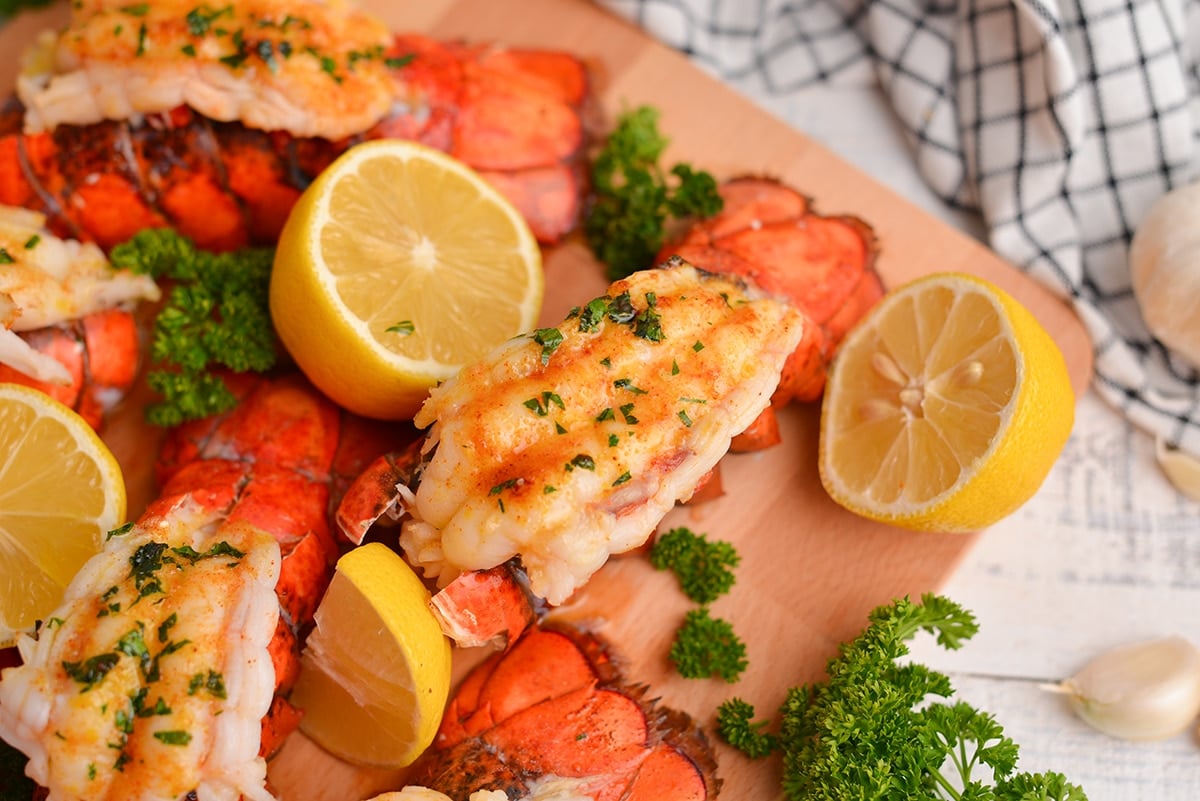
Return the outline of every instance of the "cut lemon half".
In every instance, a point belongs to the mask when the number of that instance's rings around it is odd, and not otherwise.
[[[270,310],[281,341],[310,380],[340,405],[364,415],[386,419],[411,419],[432,387],[512,336],[532,330],[540,312],[544,289],[540,250],[528,226],[516,209],[473,170],[444,153],[408,141],[380,140],[354,146],[319,175],[292,210],[279,238],[270,285]]]
[[[827,493],[839,504],[864,517],[912,529],[972,532],[991,525],[1016,510],[1036,492],[1064,447],[1073,425],[1075,400],[1063,355],[1049,334],[1024,306],[993,284],[969,275],[942,273],[919,279],[887,294],[844,340],[831,368],[822,408],[819,453],[820,476]]]
[[[401,557],[380,543],[371,543],[350,551],[338,561],[333,579],[316,612],[316,627],[306,640],[301,672],[290,700],[305,712],[300,725],[305,734],[333,755],[354,764],[387,768],[401,768],[413,762],[431,743],[440,724],[449,691],[451,668],[451,648],[428,604],[429,592]]]
[[[126,486],[116,458],[87,422],[75,412],[40,391],[15,384],[0,384],[0,453],[5,454],[0,466],[0,564],[5,565],[0,578],[0,647],[12,644],[19,633],[30,631],[59,605],[66,587],[83,563],[100,550],[105,533],[123,524],[126,511]]]

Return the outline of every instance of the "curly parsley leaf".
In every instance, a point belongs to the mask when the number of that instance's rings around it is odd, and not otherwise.
[[[699,679],[717,676],[730,683],[735,683],[748,666],[745,644],[734,631],[731,624],[726,620],[712,617],[707,607],[702,606],[687,613],[669,652],[669,657],[682,677]]]
[[[731,569],[739,564],[740,556],[729,542],[721,541],[709,541],[704,534],[698,534],[685,527],[678,527],[670,530],[656,539],[651,549],[650,558],[652,566],[659,570],[670,569],[677,577],[684,593],[691,599],[700,604],[708,604],[730,590],[736,579]]]
[[[931,801],[1087,801],[1084,792],[1057,773],[1015,773],[1019,749],[991,715],[950,699],[954,692],[948,677],[923,665],[899,660],[908,653],[906,642],[922,630],[934,635],[943,647],[957,649],[978,630],[973,614],[945,597],[926,594],[919,605],[905,598],[871,612],[869,626],[856,638],[841,645],[838,656],[827,662],[825,682],[789,688],[781,708],[778,734],[767,733],[765,722],[754,722],[754,707],[734,698],[718,709],[718,733],[728,742],[752,755],[764,753],[773,738],[783,756],[783,790],[790,801],[840,801],[847,798],[898,798]]]
[[[584,232],[590,248],[607,267],[609,279],[616,280],[636,271],[649,268],[665,241],[668,222],[672,219],[712,216],[721,210],[723,203],[713,176],[686,163],[677,164],[665,171],[659,162],[669,142],[658,130],[659,112],[653,107],[641,106],[620,116],[614,129],[593,162],[592,171],[593,198],[584,220]]]
[[[273,251],[269,249],[245,249],[235,252],[216,254],[196,249],[190,240],[169,229],[147,229],[112,249],[112,265],[166,280],[170,287],[168,298],[155,320],[151,353],[152,368],[147,377],[148,383],[163,399],[146,407],[147,421],[160,426],[170,426],[230,409],[237,401],[215,372],[223,368],[237,372],[264,372],[276,365],[277,347],[268,304],[268,290]]]
[[[761,758],[770,755],[778,748],[778,741],[775,735],[764,731],[769,724],[766,720],[754,721],[754,707],[742,699],[736,697],[723,702],[717,709],[717,732],[723,740],[753,759]]]

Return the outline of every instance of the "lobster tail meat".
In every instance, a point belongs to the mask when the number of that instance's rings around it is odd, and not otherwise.
[[[129,532],[111,538],[68,587],[64,604],[37,636],[19,642],[25,665],[6,672],[0,684],[0,734],[31,757],[31,775],[57,798],[179,798],[194,790],[203,798],[271,799],[264,787],[265,761],[298,725],[302,713],[287,701],[300,667],[299,654],[338,552],[329,523],[343,488],[384,450],[404,447],[401,431],[343,413],[296,374],[271,379],[245,374],[227,378],[240,404],[228,413],[181,425],[169,433],[156,468],[163,488]]]
[[[54,798],[179,798],[195,790],[199,797],[271,799],[264,788],[266,765],[259,753],[260,721],[271,705],[273,680],[268,648],[279,616],[273,588],[279,569],[279,548],[271,537],[245,524],[226,524],[196,504],[182,504],[168,517],[150,517],[128,532],[109,538],[100,553],[87,562],[68,588],[63,602],[36,636],[18,640],[23,664],[6,670],[0,686],[0,735],[29,756],[28,774]]]
[[[137,302],[158,300],[159,290],[150,277],[112,268],[96,245],[55,238],[45,227],[45,218],[36,212],[12,207],[0,207],[0,381],[26,384],[47,393],[82,415],[94,427],[99,427],[105,411],[117,403],[134,383],[139,363],[140,335],[132,311]]]
[[[303,0],[244,0],[219,7],[167,0],[136,7],[120,0],[92,0],[73,4],[71,20],[62,32],[43,35],[26,59],[29,65],[18,78],[17,91],[27,110],[25,128],[31,134],[65,125],[86,125],[106,120],[125,120],[140,114],[160,113],[185,104],[211,119],[242,122],[250,127],[265,130],[285,129],[296,135],[337,139],[358,133],[380,119],[389,110],[393,88],[385,57],[390,35],[381,21],[346,4]]]
[[[108,250],[145,227],[171,226],[209,251],[274,243],[290,210],[308,183],[349,146],[368,139],[401,137],[449,152],[477,171],[515,204],[542,243],[555,243],[573,229],[580,215],[584,181],[581,160],[586,137],[582,117],[589,92],[584,64],[569,54],[442,42],[417,35],[401,35],[355,48],[327,46],[339,55],[311,76],[303,69],[314,58],[308,51],[279,61],[293,72],[264,70],[260,52],[248,50],[242,63],[212,68],[231,72],[232,83],[268,72],[274,80],[294,79],[302,93],[316,92],[322,101],[300,107],[301,115],[319,117],[335,127],[314,128],[310,121],[298,120],[285,96],[275,103],[245,104],[244,112],[260,108],[275,118],[228,112],[178,89],[212,78],[186,55],[176,53],[183,66],[157,71],[166,51],[152,59],[116,58],[120,46],[107,42],[68,43],[69,32],[59,39],[58,48],[98,47],[98,56],[72,55],[66,62],[82,65],[35,91],[27,78],[23,91],[0,111],[0,202],[39,210],[59,234],[93,240]],[[308,2],[322,10],[310,20],[290,9],[287,17],[270,16],[264,3],[237,4],[237,14],[262,24],[255,28],[274,49],[309,23],[308,37],[330,11],[324,3]],[[200,17],[194,25],[221,40],[213,47],[229,49],[227,19],[207,25],[202,7],[153,4],[146,15],[149,27]],[[67,90],[92,92],[92,74],[109,76],[114,89],[97,94],[106,101],[74,115],[45,98]],[[339,112],[366,85],[385,88],[383,106],[370,115],[344,115]],[[128,7],[91,3],[83,26],[101,39],[94,20],[129,16]],[[107,96],[146,95],[151,101],[137,107]],[[114,74],[107,64],[114,58],[122,63]]]
[[[731,437],[747,427],[769,402],[784,361],[804,332],[801,315],[792,308],[735,279],[703,273],[677,259],[664,267],[635,274],[612,285],[607,293],[574,311],[559,327],[510,341],[433,391],[413,422],[429,429],[419,483],[407,491],[400,540],[407,557],[443,586],[465,571],[489,569],[519,555],[534,594],[556,605],[568,599],[610,556],[641,546],[676,502],[689,498],[703,478],[728,449]]]
[[[814,211],[809,200],[794,189],[770,178],[742,177],[724,182],[718,189],[725,203],[721,214],[699,221],[660,251],[660,259],[675,254],[705,270],[749,278],[767,292],[788,298],[814,323],[787,362],[773,403],[780,406],[792,400],[809,401],[821,397],[827,368],[843,336],[883,295],[883,285],[874,265],[878,250],[873,230],[863,221],[851,216],[821,216]]]
[[[662,707],[646,698],[646,688],[626,682],[606,643],[590,633],[572,627],[551,625],[528,630],[508,651],[495,654],[469,674],[450,703],[432,747],[418,763],[409,781],[461,800],[477,790],[501,790],[511,799],[542,796],[551,787],[604,801],[670,798],[700,801],[717,797],[720,782],[715,773],[716,763],[706,740],[684,713]]]
[[[561,325],[511,340],[434,390],[413,422],[429,430],[422,445],[376,462],[351,486],[336,517],[343,537],[359,543],[372,523],[383,515],[400,519],[400,544],[408,561],[440,584],[432,604],[446,634],[462,645],[511,642],[541,611],[541,603],[562,604],[612,555],[641,547],[671,507],[692,497],[738,435],[768,406],[784,362],[807,327],[799,311],[738,279],[704,273],[676,258],[659,268],[636,273],[612,285],[607,293],[572,311]]]

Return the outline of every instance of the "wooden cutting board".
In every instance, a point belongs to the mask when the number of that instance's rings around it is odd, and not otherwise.
[[[981,535],[957,536],[912,533],[864,521],[836,507],[821,490],[816,470],[817,406],[790,407],[781,417],[784,443],[765,452],[727,457],[721,465],[725,496],[708,504],[674,510],[664,525],[684,525],[734,543],[743,557],[732,592],[713,605],[714,614],[729,619],[747,642],[750,667],[738,684],[677,678],[666,657],[674,631],[691,605],[669,575],[654,571],[643,556],[626,556],[612,560],[560,616],[592,624],[613,641],[626,660],[630,677],[650,684],[663,702],[687,711],[711,733],[715,706],[733,694],[743,697],[771,717],[790,686],[818,679],[838,643],[862,630],[868,610],[894,598],[938,589]],[[426,0],[420,3],[366,2],[396,30],[569,50],[585,58],[593,68],[602,114],[610,122],[621,109],[649,102],[661,110],[661,129],[672,139],[670,158],[689,160],[721,177],[752,172],[780,177],[813,198],[818,212],[856,214],[874,227],[882,246],[878,267],[888,287],[932,271],[957,270],[983,275],[1011,292],[1037,315],[1064,351],[1077,392],[1082,394],[1091,377],[1091,346],[1081,323],[1067,307],[978,243],[933,218],[691,65],[685,58],[583,0]],[[402,785],[402,772],[358,769],[334,759],[297,734],[271,765],[270,778],[284,801],[351,801]],[[559,322],[568,308],[600,293],[605,286],[602,271],[579,242],[570,242],[547,253],[544,325]],[[106,429],[128,473],[133,514],[154,491],[150,471],[157,436],[142,425],[136,404]],[[753,762],[717,744],[724,799],[781,799],[779,759]],[[64,6],[22,16],[0,31],[4,52],[16,54],[34,31],[65,18]],[[485,655],[477,649],[455,654],[458,675]],[[11,87],[15,59],[10,55],[0,67],[0,81]]]

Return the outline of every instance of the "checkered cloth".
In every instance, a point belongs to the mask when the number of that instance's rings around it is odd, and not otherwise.
[[[1139,426],[1200,457],[1200,374],[1148,334],[1131,290],[1127,254],[1132,233],[1154,199],[1193,178],[1200,163],[1200,0],[683,0],[597,0],[768,106],[819,82],[844,85],[877,82],[905,128],[919,172],[948,205],[980,213],[994,250],[1073,304],[1095,343],[1095,390]]]

